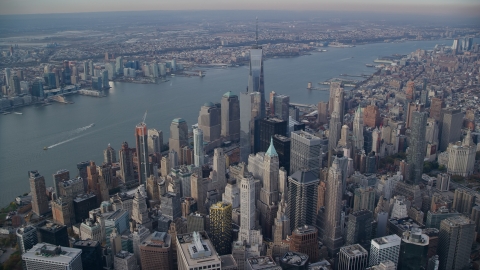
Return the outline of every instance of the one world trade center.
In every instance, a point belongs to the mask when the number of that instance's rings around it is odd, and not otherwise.
[[[261,46],[258,46],[258,19],[257,17],[256,32],[255,44],[250,50],[250,66],[248,86],[247,92],[259,92],[261,97],[260,112],[260,116],[262,119],[265,115],[265,96],[264,83],[263,60],[263,51]]]

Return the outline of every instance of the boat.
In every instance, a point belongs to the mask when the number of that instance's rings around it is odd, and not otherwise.
[[[45,146],[43,149],[44,150],[48,150],[48,147]]]
[[[372,64],[365,64],[366,67],[374,67],[374,65]]]
[[[7,115],[12,113],[11,112],[4,112],[3,115]]]
[[[23,115],[23,113],[19,112],[13,112],[18,115]]]

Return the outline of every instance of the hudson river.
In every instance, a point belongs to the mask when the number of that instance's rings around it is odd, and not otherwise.
[[[66,105],[57,103],[44,107],[27,107],[16,110],[24,114],[0,115],[0,208],[5,205],[17,196],[29,191],[28,170],[37,170],[45,177],[47,186],[53,186],[52,174],[61,169],[68,169],[72,178],[77,175],[76,163],[83,161],[92,160],[99,164],[103,163],[103,151],[109,143],[118,151],[122,142],[127,141],[131,147],[135,147],[134,134],[134,126],[141,121],[146,110],[149,111],[146,120],[148,128],[156,128],[164,131],[164,142],[168,141],[170,121],[178,116],[184,118],[190,126],[196,123],[200,107],[208,101],[219,102],[224,92],[231,91],[237,94],[245,90],[248,82],[248,66],[219,69],[207,69],[205,77],[171,77],[168,82],[156,84],[111,83],[111,88],[107,97],[101,98],[82,96],[68,96],[69,100],[76,103]],[[290,102],[312,104],[327,100],[329,93],[325,91],[306,90],[307,82],[312,82],[314,87],[319,87],[317,83],[336,77],[343,73],[354,75],[374,73],[375,69],[364,66],[378,57],[396,54],[407,54],[418,49],[432,49],[437,44],[452,45],[451,39],[440,41],[411,41],[403,43],[384,43],[363,45],[352,48],[326,48],[327,52],[316,52],[310,55],[293,58],[268,59],[264,64],[266,100],[270,91],[290,95]],[[50,147],[46,152],[43,147]]]

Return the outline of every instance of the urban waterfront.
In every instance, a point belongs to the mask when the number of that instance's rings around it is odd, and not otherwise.
[[[48,187],[52,185],[52,174],[59,169],[68,169],[75,175],[77,162],[92,160],[98,163],[103,162],[103,151],[109,143],[118,151],[121,141],[126,141],[134,147],[134,126],[141,121],[146,109],[148,113],[146,121],[148,127],[164,130],[164,142],[168,140],[170,123],[173,118],[182,117],[191,125],[196,123],[200,108],[206,101],[219,102],[223,93],[230,91],[237,93],[245,91],[248,77],[248,66],[243,67],[222,69],[208,69],[205,77],[171,77],[170,81],[158,84],[144,84],[112,83],[108,96],[103,98],[80,96],[69,96],[68,100],[76,102],[72,105],[58,104],[42,107],[27,107],[16,110],[24,115],[12,114],[0,117],[0,136],[2,143],[0,154],[0,204],[4,205],[19,195],[29,191],[27,171],[38,170],[46,179]],[[437,44],[444,43],[450,45],[451,39],[442,41],[412,41],[401,43],[383,43],[364,45],[351,48],[325,48],[329,51],[295,58],[271,59],[265,62],[265,81],[266,95],[271,91],[290,96],[290,101],[296,103],[314,104],[320,101],[327,101],[329,93],[325,91],[305,90],[309,81],[317,88],[317,83],[338,76],[342,73],[357,75],[374,73],[375,69],[366,67],[365,63],[370,63],[378,57],[397,53],[407,54],[418,49],[431,49]],[[50,146],[48,150],[42,149]]]

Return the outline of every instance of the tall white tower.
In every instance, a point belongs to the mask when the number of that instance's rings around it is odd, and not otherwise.
[[[259,230],[256,230],[255,213],[256,215],[255,198],[255,180],[251,174],[250,174],[241,178],[240,187],[240,207],[241,211],[240,218],[241,218],[239,236],[238,240],[242,242],[246,242],[249,246],[261,246],[262,242],[262,236]]]
[[[204,163],[204,158],[203,139],[203,132],[201,129],[197,128],[193,130],[194,144],[194,163],[196,167],[202,167]]]

